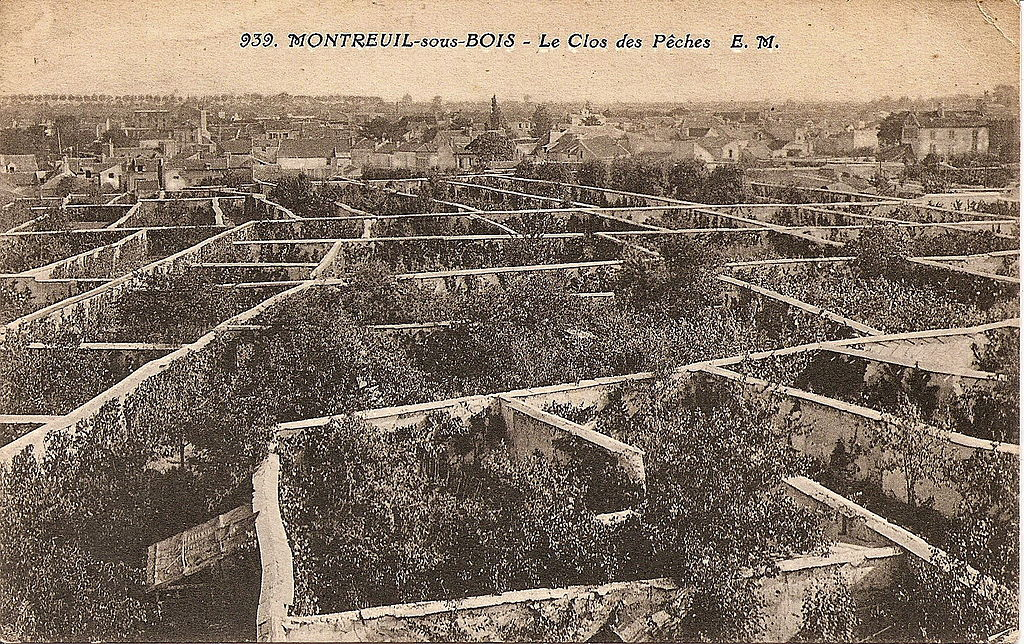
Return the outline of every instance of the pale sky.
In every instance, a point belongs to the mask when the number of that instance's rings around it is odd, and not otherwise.
[[[636,0],[550,0],[530,3],[512,0],[453,0],[402,2],[391,0],[87,0],[0,0],[0,93],[167,93],[194,94],[233,92],[378,95],[393,101],[408,91],[418,101],[437,94],[455,100],[502,96],[517,99],[528,93],[534,100],[697,100],[868,99],[884,95],[915,97],[978,91],[1019,82],[1020,12],[1013,0],[805,0],[652,1]],[[513,32],[533,44],[506,49],[288,49],[287,33],[314,32],[411,32],[414,39],[426,36],[465,38],[467,32]],[[538,50],[539,34],[564,39],[576,32],[609,39],[609,50]],[[712,39],[711,49],[665,51],[648,48],[655,32]],[[739,33],[752,43],[754,34],[776,34],[779,49],[730,51],[731,35]],[[237,46],[242,31],[274,32],[278,48],[250,50]],[[614,50],[614,42],[625,33],[645,40],[641,50]]]

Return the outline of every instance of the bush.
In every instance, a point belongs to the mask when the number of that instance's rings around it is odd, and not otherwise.
[[[712,305],[722,297],[723,285],[716,277],[722,262],[720,255],[709,246],[683,235],[672,235],[660,247],[661,261],[635,251],[629,253],[620,271],[616,295],[632,305],[641,308],[656,307],[669,315],[677,317]]]
[[[886,275],[895,276],[906,267],[906,259],[909,255],[911,240],[907,230],[894,224],[872,226],[862,231],[859,237],[848,245],[848,249],[856,257],[854,265],[861,274],[867,277]]]
[[[480,424],[466,426],[435,415],[424,428],[377,429],[351,418],[334,420],[328,427],[309,429],[283,443],[282,502],[296,560],[297,612],[306,614],[421,600],[454,598],[534,587],[606,582],[615,576],[616,565],[607,528],[598,523],[583,503],[586,489],[582,479],[538,456],[515,462],[503,452],[484,452],[481,448],[487,438]]]
[[[837,576],[835,578],[819,582],[805,591],[802,608],[803,624],[801,631],[795,639],[804,642],[849,642],[854,640],[854,632],[859,623],[854,600],[847,584]]]

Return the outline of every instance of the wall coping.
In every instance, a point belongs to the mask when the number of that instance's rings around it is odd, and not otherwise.
[[[169,256],[162,258],[115,279],[109,281],[102,285],[81,294],[70,297],[26,315],[4,325],[0,331],[0,336],[9,331],[16,329],[22,325],[35,320],[44,318],[55,312],[77,303],[97,296],[133,279],[138,275],[151,273],[160,267],[172,265],[176,261],[186,257],[213,243],[250,227],[254,222],[249,222],[224,231],[218,234],[203,240],[192,246]]]
[[[842,324],[860,333],[873,336],[881,336],[885,332],[831,311],[782,294],[769,289],[725,275],[717,275],[718,279],[727,283],[747,289],[764,296],[784,303],[788,305]]]
[[[709,366],[701,370],[706,373],[763,389],[766,393],[774,393],[811,402],[872,421],[891,423],[906,427],[911,426],[907,421],[891,414],[788,386],[769,382],[765,380],[718,367]],[[1019,460],[1020,445],[984,440],[947,430],[943,430],[926,424],[915,425],[937,438],[962,447],[1005,454]]]
[[[646,451],[618,440],[607,435],[585,427],[554,414],[550,413],[510,396],[498,394],[497,398],[503,406],[524,414],[534,419],[562,430],[583,440],[599,446],[614,454],[629,454],[643,457]]]

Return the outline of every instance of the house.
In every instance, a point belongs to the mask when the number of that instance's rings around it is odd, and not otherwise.
[[[690,139],[673,143],[675,148],[670,158],[677,159],[689,160],[693,159],[705,162],[712,162],[716,160],[715,151],[709,150],[705,147],[706,142],[700,139]]]
[[[217,142],[217,149],[221,154],[244,155],[252,156],[253,140],[248,138],[242,138],[238,139],[233,139],[221,140]]]
[[[741,159],[741,154],[748,142],[743,139],[738,139],[722,136],[717,137],[706,137],[694,139],[690,139],[701,149],[708,153],[711,161],[737,162]],[[703,154],[694,158],[703,158]]]
[[[275,161],[283,172],[298,172],[320,178],[326,178],[343,172],[345,168],[352,165],[351,146],[347,140],[323,139],[283,139]]]
[[[605,117],[600,114],[592,112],[589,105],[588,105],[578,112],[568,114],[566,118],[567,122],[572,126],[589,125],[603,125],[605,122]]]
[[[777,138],[773,138],[765,142],[772,158],[788,158],[803,157],[808,155],[808,144],[806,140],[794,140]]]
[[[231,176],[251,177],[252,161],[250,155],[233,155],[229,153],[224,156],[205,156],[198,154],[191,157],[171,160],[164,164],[162,171],[163,190],[181,190],[195,186],[221,185]]]
[[[693,127],[685,127],[681,128],[679,135],[682,139],[703,138],[714,138],[722,136],[723,133],[714,127],[710,126],[695,126]]]
[[[866,150],[877,151],[879,146],[877,133],[878,133],[879,122],[866,123],[862,121],[855,124],[847,125],[839,134],[834,137],[834,151],[840,153],[846,153],[856,150]],[[828,149],[826,145],[820,145],[821,149]]]
[[[166,160],[161,157],[151,158],[134,157],[126,160],[125,187],[128,191],[136,192],[141,195],[155,193],[163,189],[163,166]]]
[[[108,143],[107,148],[104,152],[103,156],[103,160],[143,159],[154,159],[163,157],[161,150],[153,148],[144,148],[136,146],[116,147],[112,143]]]
[[[424,142],[409,142],[398,145],[392,144],[383,144],[369,152],[369,159],[364,159],[361,146],[359,155],[353,153],[353,164],[361,167],[365,166],[386,167],[419,170],[440,168],[449,169],[456,167],[457,163],[454,151],[456,147],[453,136],[447,132],[437,131],[431,140]],[[389,159],[384,159],[384,155],[388,155]],[[356,159],[362,160],[361,165]]]
[[[370,157],[375,149],[376,144],[373,140],[364,138],[356,141],[351,146],[350,152],[352,164],[357,167],[362,168],[370,165]]]
[[[34,173],[39,171],[35,154],[0,154],[0,172],[9,174],[18,173]]]
[[[36,172],[14,172],[0,172],[0,195],[19,197],[23,197],[36,196],[40,188],[40,182]]]
[[[509,136],[514,139],[527,138],[531,137],[532,125],[531,121],[508,121],[505,126],[506,131]]]
[[[850,136],[851,150],[868,149],[875,151],[878,149],[878,133],[879,121],[875,121],[865,124],[859,123],[857,127],[853,127],[848,130]]]
[[[395,143],[386,142],[377,146],[369,153],[366,166],[381,168],[391,168],[395,158],[394,156],[397,151],[398,147]]]
[[[937,110],[926,112],[909,112],[903,115],[903,122],[899,140],[901,144],[909,145],[918,159],[932,153],[944,157],[960,154],[986,154],[989,150],[989,119],[982,112],[974,110],[946,111],[941,104]]]
[[[96,160],[90,161],[78,159],[77,168],[74,174],[87,180],[101,191],[118,191],[122,189],[124,184],[124,175],[123,166],[120,161],[110,160],[104,161]]]
[[[620,157],[629,156],[629,152],[622,144],[608,136],[600,136],[588,139],[584,139],[575,134],[567,134],[558,138],[544,153],[548,161],[569,161],[578,162],[598,160],[605,161]]]
[[[762,141],[757,140],[748,142],[741,152],[740,159],[743,161],[750,162],[764,159],[771,158],[772,152],[767,145]]]

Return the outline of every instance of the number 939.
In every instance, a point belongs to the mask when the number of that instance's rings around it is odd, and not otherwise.
[[[241,47],[271,47],[274,43],[274,35],[271,33],[245,33],[241,34],[239,45]]]

